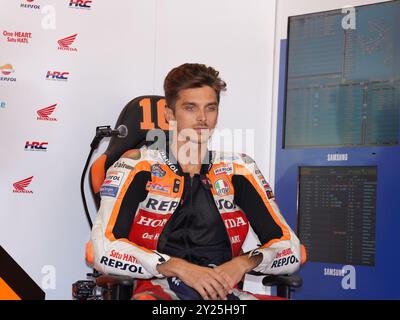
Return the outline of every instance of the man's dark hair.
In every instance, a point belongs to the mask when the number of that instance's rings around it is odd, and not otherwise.
[[[171,70],[166,77],[164,83],[164,89],[167,106],[173,109],[178,97],[179,91],[192,88],[199,88],[205,86],[209,86],[214,89],[217,96],[218,104],[220,99],[220,92],[226,90],[226,83],[218,76],[219,72],[214,69],[203,64],[185,63]]]

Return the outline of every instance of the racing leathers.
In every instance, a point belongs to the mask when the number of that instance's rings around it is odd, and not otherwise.
[[[251,255],[262,254],[262,262],[252,270],[266,274],[289,274],[296,271],[300,264],[300,247],[299,240],[281,215],[274,198],[273,192],[253,160],[247,155],[228,152],[208,151],[208,163],[203,164],[196,181],[205,191],[204,198],[197,203],[202,203],[207,200],[211,211],[219,216],[210,218],[212,223],[193,223],[195,217],[189,215],[197,209],[186,210],[185,222],[179,222],[179,215],[183,215],[182,206],[192,199],[185,184],[193,182],[187,174],[183,173],[179,165],[170,159],[174,156],[166,150],[154,150],[145,146],[140,149],[128,151],[114,164],[108,170],[100,192],[101,196],[101,205],[91,235],[95,269],[106,274],[126,275],[139,279],[164,278],[157,270],[157,265],[168,261],[171,256],[178,256],[200,265],[220,264],[242,254],[242,246],[251,225],[261,245],[247,254]],[[202,237],[193,234],[206,235],[214,225],[219,235],[209,238],[214,242],[207,251],[207,240],[198,246],[200,253],[196,253],[194,239],[201,241]],[[174,226],[181,223],[182,228],[189,228],[180,235]]]

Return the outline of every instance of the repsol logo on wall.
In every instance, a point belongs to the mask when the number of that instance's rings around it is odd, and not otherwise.
[[[11,76],[15,71],[12,65],[8,63],[1,65],[0,66],[0,81],[16,82],[16,78]],[[2,76],[1,75],[4,75],[4,77]]]

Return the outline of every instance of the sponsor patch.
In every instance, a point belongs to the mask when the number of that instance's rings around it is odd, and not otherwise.
[[[225,167],[221,167],[214,169],[214,172],[216,176],[223,174],[230,175],[233,173],[233,167],[231,166],[223,166]]]
[[[285,257],[275,260],[274,261],[271,267],[271,269],[293,264],[295,263],[299,263],[299,261],[294,255],[290,255],[292,256]]]
[[[157,245],[157,241],[163,229],[167,223],[171,215],[172,214],[161,214],[152,212],[147,210],[139,209],[139,210],[135,217],[133,222],[133,226],[129,234],[129,239],[134,242],[141,246],[145,247],[152,250],[156,249]]]
[[[137,265],[123,262],[118,260],[114,259],[104,256],[102,256],[100,261],[100,265],[101,264],[121,270],[127,270],[135,274],[143,274],[142,266]]]
[[[133,170],[134,168],[134,167],[129,165],[124,162],[121,162],[120,161],[116,162],[113,166],[113,168],[121,168],[129,170]]]
[[[174,200],[160,200],[149,197],[148,196],[145,206],[148,209],[153,210],[156,212],[172,212],[176,209],[178,205],[178,201]]]
[[[257,177],[260,181],[265,191],[268,198],[269,199],[275,198],[274,197],[274,195],[272,189],[264,177],[261,172],[258,168],[259,167],[255,166],[255,171],[254,171]]]
[[[119,189],[118,187],[107,185],[103,185],[100,190],[100,194],[101,196],[116,197],[117,194]]]
[[[164,217],[162,218],[154,218],[157,217],[153,214],[143,210],[140,211],[141,216],[136,219],[135,218],[135,223],[139,225],[142,225],[153,228],[157,228],[164,227],[168,220],[168,219]],[[146,215],[147,212],[147,217]]]
[[[218,195],[222,196],[228,194],[230,190],[230,186],[228,182],[224,179],[220,179],[216,181],[214,185],[214,188]]]
[[[276,259],[279,258],[289,255],[292,255],[293,253],[291,248],[289,248],[282,250],[283,251],[277,253],[275,257]]]
[[[275,197],[272,191],[273,190],[266,190],[266,194],[268,198],[269,199],[273,199]]]
[[[230,210],[236,210],[237,208],[237,207],[234,203],[234,202],[224,199],[217,199],[219,200],[215,200],[215,202],[219,211],[225,210],[223,211]]]
[[[120,172],[110,172],[106,177],[103,183],[103,185],[112,186],[120,186],[122,180],[124,175],[124,173]]]
[[[232,237],[231,238],[231,242],[232,244],[241,243],[240,235],[236,235]]]
[[[159,164],[153,164],[151,167],[151,172],[153,176],[161,178],[165,176],[166,172],[163,170]]]
[[[110,257],[114,258],[128,262],[129,262],[134,264],[138,262],[137,261],[135,257],[131,255],[124,253],[119,253],[119,252],[115,250],[111,250]]]
[[[228,218],[224,219],[224,222],[226,229],[237,228],[237,227],[246,226],[247,224],[247,223],[244,218],[239,216],[239,217],[232,218]]]
[[[164,193],[169,193],[170,191],[170,187],[168,186],[161,185],[161,184],[150,181],[148,181],[146,185],[146,190],[149,191],[156,191]]]

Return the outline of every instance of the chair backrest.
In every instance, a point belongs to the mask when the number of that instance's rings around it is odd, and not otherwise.
[[[127,150],[134,149],[138,149],[146,143],[146,136],[148,131],[152,129],[162,129],[167,135],[168,129],[168,125],[165,120],[164,113],[166,103],[164,96],[152,95],[147,95],[138,97],[130,101],[123,109],[116,123],[116,128],[120,125],[125,125],[128,129],[128,135],[124,138],[112,137],[106,150],[103,154],[94,161],[90,169],[90,173],[89,177],[90,185],[97,209],[99,209],[100,203],[100,188],[104,180],[107,169],[124,154]]]

